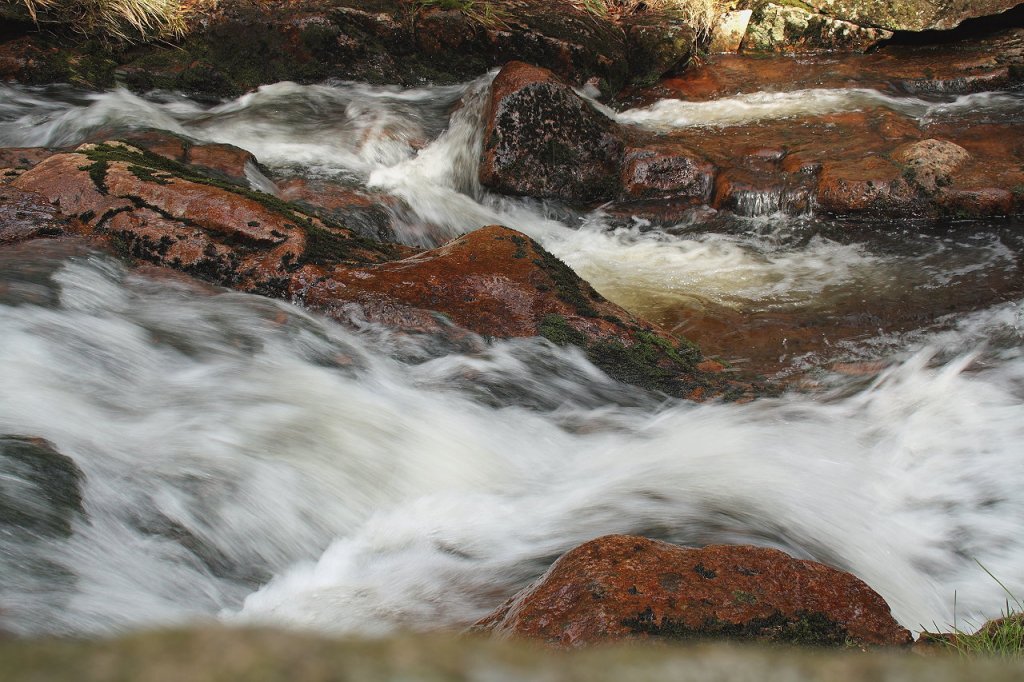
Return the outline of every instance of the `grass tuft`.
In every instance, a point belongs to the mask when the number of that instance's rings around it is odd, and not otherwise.
[[[472,21],[484,27],[493,29],[506,28],[510,16],[509,12],[498,4],[487,0],[415,0],[415,7],[424,9],[433,8],[458,11]]]
[[[1024,604],[997,578],[984,566],[979,563],[980,567],[1003,589],[1007,596],[1005,608],[1000,618],[989,621],[974,633],[969,633],[961,629],[954,623],[952,636],[942,640],[950,647],[958,652],[961,656],[969,658],[990,657],[1008,660],[1024,660]]]
[[[32,20],[38,23],[59,23],[71,26],[77,31],[88,36],[123,42],[139,42],[153,39],[181,37],[186,33],[192,20],[202,13],[214,9],[218,0],[0,0],[0,3],[9,5],[24,4]]]
[[[649,11],[670,11],[676,14],[695,31],[699,42],[708,38],[718,19],[726,8],[726,0],[570,0],[581,9],[602,17],[619,17]]]

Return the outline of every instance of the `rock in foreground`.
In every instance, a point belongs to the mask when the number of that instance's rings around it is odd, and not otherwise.
[[[794,559],[777,550],[745,546],[711,546],[698,550],[633,536],[611,535],[588,542],[565,554],[539,579],[475,626],[503,637],[516,636],[535,638],[556,646],[573,647],[618,640],[693,640],[726,639],[827,646],[909,645],[912,635],[893,619],[885,600],[854,576],[815,562]]]

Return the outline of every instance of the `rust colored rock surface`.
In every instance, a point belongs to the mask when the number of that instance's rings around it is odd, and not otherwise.
[[[893,619],[885,600],[854,576],[815,562],[794,559],[777,550],[745,546],[711,546],[697,550],[633,536],[613,535],[592,540],[566,553],[540,578],[474,627],[501,637],[516,636],[534,638],[560,647],[576,647],[618,640],[676,640],[731,639],[831,646],[903,646],[911,644],[911,634]]]
[[[176,162],[188,165],[196,171],[212,178],[222,180],[248,188],[247,169],[258,168],[258,161],[252,153],[230,144],[222,143],[198,143],[164,131],[147,130],[119,135],[119,139],[138,147]],[[93,142],[102,142],[104,137],[97,137]]]
[[[312,305],[323,306],[336,299],[333,291],[344,290],[342,300],[360,302],[366,309],[382,311],[393,305],[441,312],[458,325],[477,333],[499,337],[536,336],[542,319],[548,315],[558,315],[589,337],[618,336],[628,332],[630,326],[650,330],[649,326],[640,327],[630,314],[605,299],[561,262],[525,235],[505,227],[488,226],[465,235],[442,246],[401,260],[363,268],[340,267],[328,274],[328,282],[305,293],[303,298]]]
[[[620,173],[622,192],[630,198],[676,197],[693,199],[696,203],[709,203],[717,169],[701,155],[683,145],[667,145],[663,143],[646,147],[631,147],[626,150]]]
[[[617,192],[619,170],[623,149],[617,125],[576,94],[569,85],[547,70],[521,62],[512,62],[503,67],[493,82],[487,114],[481,165],[479,173],[482,184],[501,192],[538,197],[551,197],[575,201],[591,201],[611,196]]]
[[[292,273],[304,263],[375,262],[394,258],[395,249],[358,238],[352,232],[302,213],[299,209],[269,196],[213,180],[195,169],[118,141],[95,145],[83,145],[74,152],[49,157],[11,182],[14,189],[38,193],[74,221],[69,230],[109,244],[122,256],[170,266],[210,282],[254,292],[284,296]]]
[[[66,221],[56,208],[40,195],[10,187],[0,186],[0,244],[8,244],[43,236],[58,236],[64,233]]]
[[[0,184],[5,184],[24,171],[33,167],[43,160],[59,152],[58,151],[39,147],[31,147],[29,148],[8,148],[0,149]]]
[[[901,168],[885,159],[874,155],[846,161],[831,161],[823,163],[817,193],[818,204],[826,211],[843,215],[864,215],[879,217],[912,213],[917,202],[914,189],[903,176]]]

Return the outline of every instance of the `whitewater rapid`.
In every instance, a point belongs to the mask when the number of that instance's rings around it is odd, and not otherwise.
[[[842,377],[828,396],[790,396],[743,405],[667,402],[615,385],[578,354],[537,339],[487,343],[479,339],[460,349],[432,347],[429,339],[396,338],[374,327],[354,331],[280,302],[133,275],[106,257],[43,246],[5,261],[0,328],[0,433],[42,436],[84,472],[84,515],[74,521],[72,537],[25,543],[3,537],[0,627],[22,633],[98,633],[206,619],[362,633],[468,625],[536,575],[561,551],[603,533],[636,532],[688,544],[752,541],[849,569],[886,597],[901,623],[912,628],[952,623],[954,598],[960,621],[992,615],[1004,597],[977,561],[1020,594],[1024,543],[1021,538],[1024,420],[1024,301],[1006,303],[961,319],[941,333],[916,339],[892,355],[896,363],[866,388],[853,391]]]
[[[738,405],[682,403],[615,383],[587,362],[581,352],[536,339],[501,341],[399,336],[356,319],[343,326],[281,302],[141,274],[88,250],[51,241],[0,250],[0,435],[44,437],[83,471],[83,508],[66,539],[0,534],[0,629],[23,634],[99,634],[208,619],[364,634],[467,626],[539,574],[565,549],[604,533],[634,532],[686,544],[754,542],[850,570],[884,596],[902,624],[913,629],[975,624],[997,614],[1006,597],[987,569],[1017,595],[1024,594],[1024,457],[1024,300],[1012,295],[972,313],[929,319],[913,329],[879,330],[835,347],[818,369],[818,391]],[[701,210],[670,228],[486,192],[476,180],[481,110],[490,76],[462,86],[406,90],[338,82],[308,87],[284,82],[211,107],[174,94],[90,93],[0,85],[0,146],[71,146],[97,134],[155,127],[198,140],[232,143],[254,152],[272,177],[294,173],[348,182],[401,199],[390,226],[406,243],[427,246],[488,223],[508,224],[533,236],[614,300],[643,315],[695,301],[744,313],[779,310],[801,315],[885,297],[918,306],[985,274],[1019,279],[1020,237],[1001,227],[946,236],[902,226],[896,240],[871,241],[838,234],[806,219],[771,215],[721,222]],[[956,115],[967,106],[956,97],[933,103],[860,90],[796,95],[772,93],[727,103],[734,119],[721,119],[723,103],[673,104],[612,114],[624,122],[665,128],[886,106],[923,118]],[[0,491],[30,506],[41,500],[36,485],[9,468],[0,470]],[[867,360],[887,366],[873,378],[829,372],[830,364]],[[1019,97],[972,99],[994,117],[1019,107]]]

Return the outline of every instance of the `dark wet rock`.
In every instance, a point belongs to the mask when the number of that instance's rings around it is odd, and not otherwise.
[[[827,15],[864,26],[871,26],[899,31],[949,30],[968,19],[999,14],[1013,8],[1019,4],[1019,0],[902,0],[898,2],[887,0],[803,0],[806,4]]]
[[[57,209],[43,197],[38,194],[0,185],[0,244],[9,244],[39,237],[52,237],[64,234],[67,222]]]
[[[494,80],[485,120],[486,124],[480,170],[481,184],[505,193],[554,198],[580,203],[617,199],[628,201],[669,199],[676,205],[702,204],[710,200],[716,169],[698,150],[701,145],[681,143],[638,131],[629,131],[611,120],[550,71],[515,61],[505,66]]]
[[[629,85],[642,86],[652,85],[667,73],[681,69],[689,63],[696,39],[695,31],[677,16],[666,12],[651,12],[624,17],[621,23],[626,37],[626,51],[630,67]]]
[[[612,18],[597,15],[565,2],[554,6],[541,0],[438,6],[394,0],[271,0],[255,3],[244,0],[224,0],[208,11],[188,35],[174,44],[158,42],[128,46],[97,42],[82,42],[70,27],[49,24],[50,32],[16,36],[0,44],[0,76],[26,83],[68,82],[93,88],[111,87],[116,80],[139,92],[159,88],[215,97],[236,96],[264,84],[286,80],[307,83],[333,78],[411,85],[465,81],[515,58],[544,65],[576,84],[595,78],[606,92],[616,92],[630,79],[629,45],[624,30]],[[643,37],[643,57],[636,64],[647,80],[658,64],[674,65],[683,33],[663,30]]]
[[[71,532],[71,524],[76,517],[83,515],[82,498],[83,473],[71,459],[58,452],[51,443],[39,438],[0,434],[0,530],[11,532],[26,532],[41,536],[68,536]]]
[[[561,647],[576,647],[618,640],[699,640],[722,639],[836,647],[905,646],[911,643],[911,634],[894,621],[885,600],[854,576],[819,563],[794,559],[777,550],[745,546],[711,546],[701,549],[686,548],[635,536],[613,535],[592,540],[563,555],[544,575],[474,627],[501,637],[528,637]]]
[[[764,3],[755,8],[741,45],[743,52],[793,52],[848,51],[864,52],[893,36],[891,31],[875,28],[868,28],[813,12],[796,6]]]
[[[623,148],[617,125],[574,92],[571,87],[548,70],[520,62],[512,62],[504,67],[494,80],[487,112],[480,175],[481,182],[486,186],[505,193],[583,201],[605,198],[617,193],[619,169]]]

